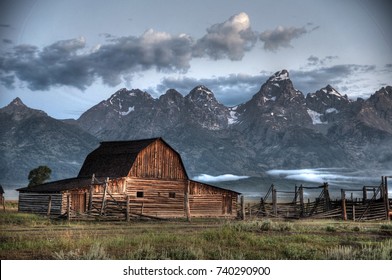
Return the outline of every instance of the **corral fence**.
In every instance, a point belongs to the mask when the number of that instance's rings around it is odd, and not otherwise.
[[[260,202],[252,205],[251,204],[245,205],[243,198],[241,196],[241,208],[240,215],[242,219],[248,218],[263,217],[293,219],[305,219],[309,218],[318,219],[337,219],[358,221],[373,220],[390,220],[392,216],[392,200],[388,196],[388,178],[392,178],[392,176],[382,176],[380,185],[376,186],[365,186],[359,189],[341,189],[339,198],[333,199],[330,196],[328,183],[315,187],[295,186],[294,191],[282,191],[272,184],[265,195],[261,197]],[[313,201],[305,197],[304,192],[310,190],[313,192],[318,191],[318,194]]]

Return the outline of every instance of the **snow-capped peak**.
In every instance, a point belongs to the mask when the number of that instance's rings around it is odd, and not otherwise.
[[[202,101],[206,100],[210,102],[213,101],[215,101],[215,97],[211,90],[210,90],[206,87],[202,85],[200,85],[196,87],[188,94],[187,98],[188,98],[194,101]]]
[[[340,98],[343,98],[343,96],[332,87],[333,86],[327,85],[326,87],[322,89],[323,92],[331,95],[334,95]]]
[[[17,106],[25,106],[25,105],[19,97],[15,98],[10,104],[10,105]]]
[[[274,75],[272,75],[269,79],[270,82],[277,82],[285,80],[288,80],[289,78],[289,72],[287,70],[283,69],[283,70],[275,72]]]

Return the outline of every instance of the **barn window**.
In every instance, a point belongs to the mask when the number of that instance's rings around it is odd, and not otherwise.
[[[169,192],[169,198],[175,198],[176,197],[176,193],[174,192]]]
[[[136,197],[139,198],[145,197],[144,196],[144,192],[140,191],[136,193]]]

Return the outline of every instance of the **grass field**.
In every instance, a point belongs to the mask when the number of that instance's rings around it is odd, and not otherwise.
[[[193,219],[191,223],[182,220],[164,221],[102,222],[93,221],[85,222],[51,220],[37,215],[17,213],[17,204],[8,202],[6,212],[0,212],[0,259],[167,259],[294,259],[362,259],[371,260],[392,259],[392,222],[372,222],[360,223],[329,220],[325,221],[319,220],[284,221],[265,219],[242,221],[218,219]]]

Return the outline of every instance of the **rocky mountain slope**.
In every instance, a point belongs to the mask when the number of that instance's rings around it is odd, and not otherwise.
[[[34,167],[40,164],[54,163],[55,171],[63,178],[76,174],[85,155],[97,145],[98,140],[123,140],[162,137],[180,153],[190,176],[206,173],[214,175],[229,173],[252,176],[257,176],[266,170],[275,168],[282,169],[315,168],[320,167],[373,168],[392,169],[392,86],[383,87],[366,100],[360,99],[354,101],[342,95],[330,85],[306,96],[295,88],[286,69],[273,74],[249,101],[234,107],[227,107],[217,101],[212,91],[200,84],[184,96],[172,88],[156,99],[146,92],[136,89],[131,90],[121,89],[108,98],[88,110],[76,121],[67,123],[52,119],[40,111],[29,109],[17,100],[0,110],[1,167],[0,178],[14,178]]]
[[[55,179],[75,176],[79,170],[82,163],[86,155],[98,145],[98,139],[74,125],[66,124],[61,121],[49,117],[45,112],[28,108],[18,97],[7,106],[0,110],[0,182],[7,183],[17,184],[26,182],[30,170],[41,165],[48,165],[52,170],[52,179]]]
[[[352,101],[338,92],[330,85],[306,96],[295,88],[286,69],[277,72],[268,79],[248,102],[229,108],[219,103],[212,92],[204,86],[197,86],[188,95],[183,96],[174,89],[170,89],[158,99],[154,99],[147,93],[136,90],[119,90],[107,100],[95,106],[82,115],[77,122],[83,128],[103,140],[128,139],[162,136],[181,153],[188,168],[192,174],[207,172],[219,174],[223,172],[257,175],[264,169],[273,168],[346,167],[362,167],[370,165],[375,168],[382,166],[391,166],[391,119],[392,104],[391,87],[382,88],[367,100]]]

